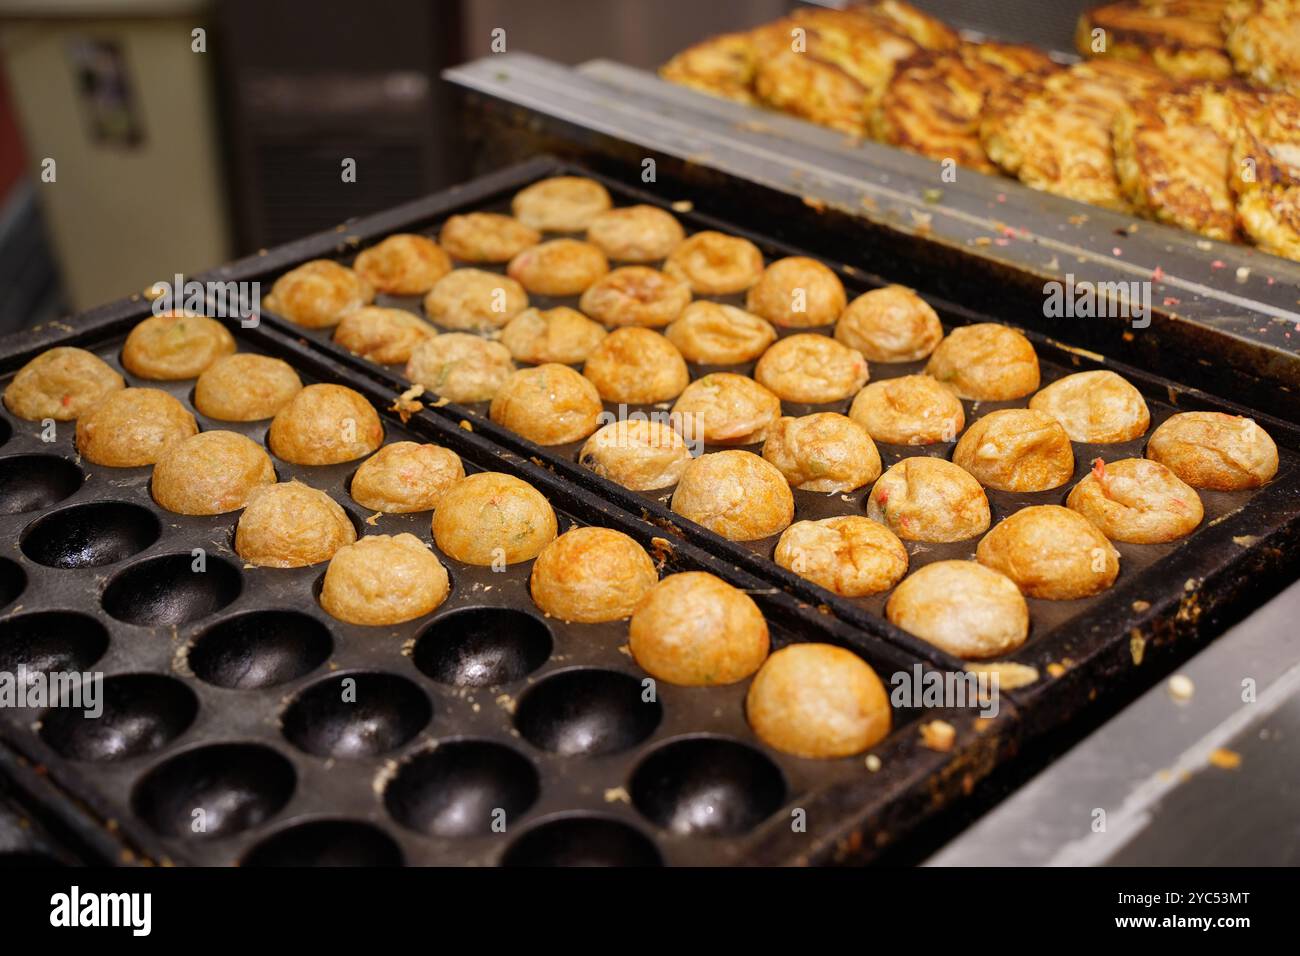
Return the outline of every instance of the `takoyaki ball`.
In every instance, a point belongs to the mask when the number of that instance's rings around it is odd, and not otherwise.
[[[345,316],[336,328],[333,337],[335,342],[353,353],[380,364],[397,364],[407,362],[415,345],[437,334],[437,330],[407,310],[371,306],[358,309]]]
[[[171,313],[150,317],[137,324],[128,335],[120,358],[125,369],[140,378],[154,380],[178,380],[195,378],[219,358],[235,353],[236,347],[232,334],[219,322],[204,316]]]
[[[194,406],[204,416],[223,421],[256,421],[271,418],[293,398],[303,387],[298,375],[287,362],[267,356],[249,353],[238,353],[218,359],[198,377],[194,392]]]
[[[353,265],[354,270],[380,292],[398,296],[420,295],[429,291],[438,280],[452,270],[451,258],[434,241],[424,236],[413,234],[395,234],[358,253]]]
[[[501,332],[500,340],[516,361],[537,364],[551,363],[576,364],[584,362],[592,351],[607,334],[605,329],[576,310],[561,306],[546,310],[527,309],[512,318]]]
[[[1067,600],[1091,596],[1106,590],[1114,583],[1119,571],[1119,555],[1104,535],[1089,521],[1077,512],[1058,505],[1043,505],[1023,508],[1002,521],[981,539],[977,548],[977,561],[1009,577],[1027,597],[1055,600]]]
[[[331,559],[325,574],[320,596],[321,606],[332,616],[344,622],[366,626],[387,626],[418,618],[435,610],[448,596],[450,585],[448,572],[427,545],[412,533],[403,533],[396,535],[371,535],[339,548]]]
[[[952,462],[937,458],[918,456],[903,459],[890,468],[877,480],[869,496],[867,511],[869,517],[884,524],[905,540],[945,543],[970,539],[988,530],[991,518],[990,506],[983,489],[975,478]]]
[[[586,229],[597,215],[611,208],[612,203],[606,188],[597,181],[585,177],[559,176],[540,181],[525,188],[515,195],[512,201],[512,211],[515,217],[527,227],[538,230],[560,232],[578,232]]]
[[[846,294],[840,279],[825,265],[813,259],[796,256],[775,261],[765,269],[760,279],[747,292],[746,309],[782,327],[805,328],[829,325],[839,317],[846,305]]]
[[[1059,422],[1045,413],[1026,408],[1012,408],[992,411],[973,422],[958,442],[954,451],[953,462],[972,474],[981,484],[998,490],[1016,492],[1034,492],[1059,487],[1069,481],[1074,473],[1074,457],[1069,437]]]
[[[928,375],[911,375],[877,381],[868,385],[855,397],[849,413],[850,417],[865,428],[875,441],[903,445],[923,445],[955,440],[966,424],[962,403],[952,391]]]
[[[309,328],[322,328],[336,325],[342,316],[373,301],[376,293],[372,285],[353,270],[331,260],[321,259],[303,264],[277,279],[268,295],[263,298],[263,306],[294,323]]]
[[[596,346],[588,358],[583,371],[584,376],[595,385],[602,399],[610,402],[644,404],[668,401],[678,396],[689,383],[689,373],[684,359],[673,344],[661,334],[644,328],[629,327],[615,330]]]
[[[165,447],[172,442],[197,434],[198,427],[195,419],[178,400],[166,392],[150,388],[128,388],[109,393],[103,400],[79,416],[76,427],[76,447],[79,454],[93,463],[113,467],[135,467],[154,464]]]
[[[247,504],[236,526],[235,551],[249,565],[279,568],[305,567],[329,560],[338,549],[356,541],[356,531],[343,508],[327,494],[295,480],[257,487],[249,493]]]
[[[781,416],[780,399],[768,389],[746,376],[730,373],[713,373],[702,377],[689,384],[673,406],[672,413],[680,431],[689,439],[715,444],[753,444],[765,440],[770,428]]]
[[[824,335],[806,333],[792,335],[779,340],[764,352],[754,369],[754,379],[785,401],[814,404],[830,403],[845,399],[859,391],[867,381],[869,375],[867,362],[860,352],[849,348]]]
[[[912,290],[900,285],[891,285],[861,294],[849,304],[837,321],[834,334],[836,340],[860,352],[871,362],[898,363],[916,361],[928,357],[943,338],[943,330],[939,319],[933,308]]]
[[[597,429],[603,408],[596,386],[568,366],[549,363],[517,371],[510,376],[493,397],[490,408],[490,419],[523,437],[542,445],[558,445],[585,439]]]
[[[759,608],[747,594],[707,572],[685,572],[668,576],[652,586],[635,608],[629,624],[629,649],[636,663],[655,679],[682,686],[721,686],[741,681],[758,670],[770,651],[770,639],[767,624]]]
[[[642,598],[659,580],[654,563],[644,549],[630,537],[618,531],[597,527],[579,527],[569,531],[547,544],[538,555],[531,572],[530,589],[534,602],[547,615],[567,622],[594,623],[628,619]]]
[[[886,690],[873,669],[859,657],[846,649],[827,644],[799,643],[786,646],[770,656],[755,677],[746,696],[746,714],[751,727],[760,739],[777,750],[803,758],[830,759],[846,757],[861,753],[884,739],[891,729],[892,714]]]
[[[925,369],[926,373],[952,388],[959,397],[974,400],[1002,401],[1020,398],[1038,389],[1040,378],[1038,360],[1030,342],[1019,331],[994,323],[981,323],[954,329],[934,350]]]
[[[197,434],[170,443],[162,450],[153,469],[151,489],[154,500],[166,510],[185,515],[216,515],[244,508],[253,488],[276,483],[277,478],[271,459],[260,445],[236,432],[216,430]]]
[[[504,345],[468,333],[445,333],[424,341],[414,348],[405,370],[406,379],[449,401],[465,403],[490,401],[515,370],[509,351]]]
[[[352,478],[350,488],[351,497],[364,508],[384,513],[408,513],[434,509],[447,490],[465,475],[461,460],[454,452],[438,445],[399,441],[384,446],[362,464]]]
[[[850,597],[862,597],[889,590],[907,573],[909,559],[906,549],[898,537],[881,523],[860,515],[844,515],[813,521],[796,521],[781,535],[775,550],[774,559],[777,564],[839,595]]]
[[[793,495],[782,473],[774,466],[757,455],[738,449],[704,455],[691,461],[684,470],[671,500],[671,510],[730,540],[742,541],[761,539],[781,532],[791,523],[794,513]]]
[[[917,570],[899,584],[886,604],[886,616],[895,625],[955,656],[967,660],[987,659],[1010,653],[1022,645],[1028,637],[1029,619],[1027,603],[1013,580],[1003,574],[972,561],[945,560],[929,564]]]
[[[745,291],[758,281],[763,272],[763,257],[758,248],[748,240],[714,231],[702,231],[694,234],[678,245],[665,261],[664,272],[672,277],[686,282],[694,294],[701,295],[726,295]]]
[[[770,430],[762,451],[763,458],[777,467],[792,487],[807,491],[831,493],[852,491],[877,479],[881,472],[881,458],[873,441],[862,427],[845,416],[834,413],[817,413],[801,417],[783,417]]]
[[[383,429],[374,407],[359,393],[347,387],[331,384],[315,384],[304,387],[273,419],[268,434],[270,450],[284,461],[304,465],[329,465],[358,459],[376,450],[383,442]]]
[[[607,210],[592,218],[587,230],[587,239],[598,247],[612,260],[628,262],[649,262],[663,260],[684,240],[685,234],[681,224],[669,213],[652,205],[635,205]]]
[[[664,333],[689,362],[720,365],[745,363],[758,358],[776,339],[776,331],[766,320],[733,306],[702,300],[689,304],[667,328]]]
[[[529,305],[528,297],[523,287],[514,279],[492,272],[476,269],[462,268],[453,270],[439,280],[424,298],[423,307],[430,319],[441,327],[454,330],[487,330],[501,328]]]
[[[452,559],[476,566],[492,566],[499,563],[512,564],[535,558],[558,535],[556,518],[549,501],[535,488],[523,480],[501,473],[483,472],[469,476],[453,485],[443,496],[434,514],[432,525],[433,537],[439,548]]]
[[[1203,505],[1196,491],[1163,464],[1145,459],[1125,459],[1107,463],[1098,458],[1093,463],[1092,471],[1069,492],[1066,505],[1090,520],[1109,540],[1140,544],[1161,543],[1181,538],[1196,528],[1204,517]]]
[[[507,215],[487,212],[473,212],[450,217],[443,226],[439,236],[439,242],[444,250],[459,260],[477,263],[505,263],[525,249],[540,242],[542,238],[540,232]]]
[[[1048,414],[1060,422],[1072,441],[1093,443],[1111,443],[1132,440],[1144,434],[1150,423],[1149,409],[1138,390],[1119,375],[1111,371],[1099,370],[1067,375],[1037,392],[1029,401],[1029,408]]]
[[[531,293],[549,296],[563,296],[580,295],[610,271],[604,252],[590,243],[572,239],[554,239],[529,248],[516,255],[508,264],[507,273]]]
[[[642,491],[669,487],[676,484],[692,457],[686,442],[673,428],[661,422],[635,418],[616,421],[603,427],[590,437],[579,453],[578,462],[596,474],[632,490]]]
[[[1279,461],[1276,443],[1253,419],[1214,412],[1186,412],[1173,415],[1155,430],[1148,441],[1146,457],[1164,465],[1192,487],[1229,491],[1258,487],[1272,479],[1278,470]]]
[[[125,378],[93,353],[75,347],[56,347],[44,351],[28,362],[19,370],[4,391],[3,400],[9,411],[20,418],[36,421],[47,419],[66,421],[74,419],[112,393],[125,388]]]
[[[579,305],[583,312],[607,326],[638,326],[656,328],[666,326],[674,320],[691,300],[691,292],[685,282],[646,266],[627,266],[616,269],[600,278],[583,293]]]

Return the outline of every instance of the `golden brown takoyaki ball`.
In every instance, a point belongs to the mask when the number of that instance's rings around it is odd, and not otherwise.
[[[355,310],[344,317],[334,331],[334,341],[354,354],[359,355],[379,364],[397,364],[407,362],[415,345],[437,334],[436,329],[413,314],[402,309],[369,306]]]
[[[899,584],[887,602],[886,615],[893,624],[953,655],[966,660],[980,660],[1007,654],[1021,646],[1027,640],[1029,623],[1028,607],[1015,582],[1006,576],[972,561],[946,560],[932,563],[917,570]]]
[[[1111,540],[1141,544],[1168,542],[1184,536],[1196,528],[1204,517],[1203,505],[1197,492],[1163,464],[1145,459],[1127,459],[1106,463],[1099,458],[1094,460],[1092,471],[1071,490],[1067,498],[1067,506],[1083,515]]]
[[[597,215],[611,208],[612,203],[606,188],[597,181],[585,177],[559,176],[540,181],[529,186],[517,193],[512,201],[512,212],[521,223],[536,230],[560,232],[578,232],[586,229]]]
[[[202,316],[169,313],[150,317],[137,324],[128,335],[120,358],[125,369],[140,378],[154,380],[177,380],[195,378],[219,358],[233,353],[237,350],[232,334],[218,321]]]
[[[599,394],[594,384],[566,365],[550,363],[514,372],[493,397],[490,409],[491,420],[540,445],[565,444],[586,438],[596,430],[603,409]]]
[[[354,460],[375,451],[383,442],[383,429],[374,407],[359,393],[347,387],[331,384],[313,384],[302,389],[273,419],[268,434],[270,450],[284,461],[305,465],[327,465]]]
[[[758,281],[747,292],[746,309],[782,327],[805,328],[829,325],[836,321],[846,306],[846,294],[840,279],[827,267],[814,259],[796,256],[777,260],[767,267]]]
[[[588,242],[571,239],[554,239],[528,248],[516,255],[507,266],[507,274],[522,284],[530,293],[549,296],[563,296],[580,295],[609,271],[608,261],[600,249]]]
[[[162,450],[153,469],[151,489],[154,500],[166,510],[185,515],[216,515],[244,508],[253,488],[276,483],[277,477],[270,458],[261,446],[243,435],[230,431],[214,430],[193,435],[170,443]]]
[[[480,263],[505,263],[524,249],[541,242],[541,233],[506,215],[487,212],[472,212],[450,217],[443,226],[439,236],[439,242],[444,250],[462,261]]]
[[[652,490],[675,485],[691,459],[690,449],[684,439],[669,425],[656,421],[634,418],[616,421],[601,428],[583,445],[578,457],[579,463],[596,474],[632,490]]]
[[[350,483],[350,494],[358,504],[374,511],[389,513],[407,513],[434,509],[447,490],[465,475],[461,460],[454,452],[438,445],[399,441],[384,446],[358,468]]]
[[[1074,473],[1074,456],[1068,435],[1058,421],[1045,413],[1026,408],[1012,408],[992,411],[973,422],[959,441],[954,451],[953,462],[971,473],[982,485],[999,490],[1017,492],[1033,492],[1059,487],[1070,480]]]
[[[277,279],[268,295],[263,298],[263,307],[299,325],[309,328],[321,328],[335,325],[348,312],[372,302],[376,292],[368,281],[351,269],[331,260],[319,259],[303,264]]]
[[[752,444],[765,440],[769,429],[781,416],[780,399],[766,388],[746,376],[730,373],[712,373],[696,380],[687,386],[672,408],[673,417],[684,437],[714,444]]]
[[[691,461],[684,470],[671,500],[672,510],[730,540],[755,540],[777,534],[789,526],[794,514],[794,501],[789,485],[777,468],[757,455],[738,449],[704,455]]]
[[[773,555],[776,563],[837,594],[849,597],[863,597],[890,589],[907,573],[908,555],[905,547],[896,535],[882,524],[861,515],[844,515],[813,521],[796,521],[781,535]]]
[[[755,677],[746,697],[746,714],[751,727],[762,741],[780,751],[804,758],[833,759],[862,753],[886,737],[891,729],[892,714],[886,690],[873,669],[853,652],[829,644],[795,643],[772,654]]]
[[[977,549],[977,561],[1013,579],[1025,596],[1053,600],[1065,600],[1091,596],[1107,589],[1114,583],[1119,571],[1119,555],[1103,534],[1088,520],[1076,512],[1058,505],[1043,505],[1023,508],[1002,521],[982,538]]]
[[[466,333],[445,333],[424,341],[414,348],[405,370],[407,379],[450,401],[465,403],[490,401],[516,369],[505,345]]]
[[[332,616],[344,622],[367,626],[387,626],[414,619],[431,612],[443,603],[449,592],[450,583],[446,569],[425,543],[413,534],[402,533],[397,535],[369,535],[339,549],[331,559],[325,574],[320,597],[321,606]]]
[[[545,310],[530,308],[513,317],[501,332],[500,340],[516,361],[537,364],[551,363],[576,364],[584,362],[592,351],[607,334],[605,329],[576,310],[563,306]]]
[[[905,445],[922,445],[955,440],[966,424],[962,403],[951,390],[927,375],[911,375],[877,381],[868,385],[855,397],[849,413],[850,417],[865,428],[875,441]]]
[[[535,488],[523,480],[501,473],[483,472],[469,476],[453,485],[443,496],[434,514],[432,528],[434,539],[440,549],[452,559],[476,566],[491,566],[499,563],[512,564],[535,558],[546,545],[556,538],[557,528],[555,513],[546,498]]]
[[[565,533],[546,545],[538,555],[530,575],[530,591],[536,605],[548,615],[567,622],[596,623],[628,618],[642,598],[659,581],[655,565],[643,548],[625,533],[601,527],[578,527]]]
[[[451,258],[434,241],[422,235],[410,234],[395,234],[358,253],[353,265],[354,270],[380,292],[398,296],[420,295],[429,291],[438,280],[452,270]]]
[[[49,418],[58,421],[73,420],[110,394],[126,387],[124,378],[93,353],[75,347],[56,347],[44,351],[28,362],[19,370],[4,391],[3,400],[9,411],[20,418],[37,421]]]
[[[1150,422],[1149,409],[1138,390],[1115,372],[1103,370],[1074,373],[1064,377],[1038,391],[1029,401],[1030,408],[1047,414],[1058,420],[1073,441],[1095,443],[1123,442],[1139,437],[1146,431]]]
[[[150,388],[127,388],[112,392],[78,417],[76,428],[76,446],[79,454],[93,463],[114,467],[135,467],[154,464],[165,447],[172,442],[196,434],[199,429],[194,418],[179,401],[164,391]]]
[[[595,385],[602,399],[611,402],[644,404],[668,401],[678,396],[689,383],[689,375],[685,361],[672,343],[662,335],[645,328],[629,327],[614,330],[589,355],[583,371],[584,376]]]
[[[953,389],[960,398],[997,401],[1015,399],[1030,394],[1038,388],[1040,379],[1038,360],[1030,342],[1019,331],[994,323],[981,323],[954,329],[935,349],[924,371]]]
[[[343,508],[327,494],[295,480],[254,488],[249,494],[247,504],[236,525],[235,552],[249,565],[279,568],[305,567],[329,560],[338,549],[356,540],[356,531]]]
[[[826,336],[808,333],[792,335],[779,340],[764,352],[754,369],[754,379],[786,401],[815,404],[837,402],[855,394],[868,380],[868,365],[861,353],[847,347]]]
[[[529,305],[528,297],[523,287],[513,279],[493,272],[461,267],[452,271],[439,280],[423,300],[423,308],[431,320],[446,329],[479,331],[501,328]]]
[[[579,305],[586,314],[608,326],[638,326],[656,328],[665,327],[674,320],[691,300],[691,292],[685,282],[646,266],[626,266],[614,270],[596,281],[582,295]]]
[[[194,408],[207,417],[223,421],[255,421],[271,418],[293,398],[303,387],[298,375],[287,362],[267,356],[248,353],[236,353],[217,360],[198,377],[194,392]]]
[[[912,290],[900,285],[891,285],[861,294],[847,306],[837,321],[834,334],[836,340],[862,353],[868,361],[894,363],[917,361],[930,355],[943,337],[942,325],[933,308]]]
[[[684,240],[685,234],[681,224],[669,213],[652,205],[635,205],[607,210],[592,218],[587,230],[587,239],[600,248],[610,259],[625,262],[649,262],[663,260]]]
[[[952,542],[966,540],[982,533],[989,527],[991,516],[988,500],[978,481],[962,468],[946,460],[921,456],[905,458],[887,470],[875,483],[868,499],[868,516],[884,524],[905,540],[936,542]]]
[[[819,413],[800,417],[783,417],[770,429],[761,455],[780,470],[792,487],[813,492],[848,492],[874,481],[881,474],[881,459],[873,441],[862,427],[843,415],[832,413]]]
[[[1273,440],[1253,419],[1216,412],[1186,412],[1173,415],[1154,431],[1147,444],[1146,457],[1164,465],[1192,487],[1228,491],[1257,487],[1274,478],[1279,466],[1278,450]]]
[[[665,335],[679,350],[687,361],[708,364],[737,364],[751,361],[759,357],[776,339],[776,331],[766,320],[733,306],[707,301],[697,301],[689,304],[665,330]]]
[[[763,257],[758,248],[748,240],[713,231],[701,231],[691,236],[677,246],[665,261],[664,272],[671,277],[685,281],[696,295],[724,295],[743,292],[758,281],[763,272]]]

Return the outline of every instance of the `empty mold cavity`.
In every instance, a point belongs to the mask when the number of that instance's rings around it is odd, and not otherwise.
[[[98,621],[85,615],[63,611],[46,611],[22,614],[0,621],[0,671],[15,673],[21,665],[31,673],[85,671],[104,655],[110,644],[108,632]]]
[[[185,553],[163,556],[139,562],[120,572],[105,589],[102,602],[105,611],[118,620],[137,625],[182,625],[214,613],[230,603],[240,594],[241,573],[229,562],[209,554],[204,557],[203,570],[194,570],[197,558]]]
[[[41,517],[26,528],[21,538],[21,550],[34,561],[49,567],[68,569],[103,566],[118,562],[139,553],[157,541],[161,533],[160,522],[150,509],[124,502],[105,501],[72,506]]]
[[[432,718],[432,707],[426,695],[413,682],[395,675],[383,673],[350,673],[328,677],[303,690],[286,709],[281,720],[284,736],[301,750],[321,757],[356,758],[378,755],[395,749],[413,738]]]
[[[0,609],[11,603],[22,593],[26,585],[26,575],[22,568],[16,562],[0,557]]]
[[[509,747],[483,740],[454,740],[417,754],[402,764],[384,792],[384,800],[389,813],[401,824],[417,832],[442,837],[469,837],[491,834],[494,821],[507,824],[528,810],[538,797],[540,784],[537,772],[529,760]]]
[[[420,671],[435,680],[448,685],[472,687],[494,686],[520,680],[546,662],[552,650],[552,640],[549,628],[541,619],[529,613],[507,608],[481,607],[463,609],[446,614],[434,621],[420,635],[413,650],[413,662]]]
[[[642,683],[632,675],[600,669],[576,669],[559,673],[542,681],[527,692],[518,703],[515,719],[516,727],[525,738],[542,749],[565,755],[592,755],[612,753],[632,747],[651,735],[661,720],[662,708],[657,700],[642,700]]]
[[[48,508],[69,497],[79,489],[84,477],[80,468],[70,460],[56,455],[31,454],[0,458],[0,514],[17,514]]]
[[[362,822],[342,820],[319,820],[292,826],[277,833],[255,846],[243,860],[241,865],[253,867],[291,867],[400,866],[403,861],[400,849],[390,837],[376,827]]]
[[[552,866],[641,867],[662,865],[662,860],[652,841],[633,827],[615,820],[590,816],[576,816],[558,819],[533,828],[520,837],[505,853],[501,861],[506,866]]]
[[[255,689],[276,686],[304,676],[323,664],[332,652],[332,641],[327,627],[313,617],[296,611],[270,610],[250,612],[234,616],[215,624],[201,635],[189,652],[188,659],[190,670],[203,681],[228,689]]]
[[[103,681],[99,702],[103,711],[96,716],[88,716],[86,707],[63,706],[47,711],[43,718],[41,736],[57,753],[74,760],[105,762],[127,759],[155,751],[172,742],[190,726],[198,712],[198,702],[192,691],[177,679],[161,675],[140,673],[110,677]]]

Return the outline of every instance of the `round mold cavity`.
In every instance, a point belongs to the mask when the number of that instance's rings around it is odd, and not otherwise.
[[[595,669],[576,669],[562,672],[543,680],[524,694],[517,707],[515,723],[521,735],[539,748],[568,756],[608,754],[630,748],[650,736],[661,721],[662,708],[658,701],[643,701],[641,682],[633,676],[615,671]]]
[[[159,750],[180,736],[192,723],[198,711],[198,702],[193,692],[178,679],[156,674],[139,673],[110,677],[103,681],[100,701],[102,712],[97,716],[87,716],[85,708],[63,707],[53,708],[44,714],[40,736],[58,753],[72,760],[103,762],[123,760]]]
[[[509,747],[489,741],[465,739],[446,742],[415,755],[404,763],[384,790],[384,802],[389,812],[399,823],[419,833],[443,837],[471,837],[491,834],[493,823],[503,811],[507,823],[525,812],[537,800],[540,790],[538,773],[528,759]]]
[[[240,865],[251,867],[294,867],[401,866],[403,859],[398,845],[383,831],[367,823],[347,820],[319,820],[287,827],[258,844],[244,858]]]
[[[284,610],[251,611],[233,616],[214,625],[204,632],[189,651],[188,662],[193,673],[204,682],[228,689],[257,689],[275,686],[297,679],[313,671],[327,660],[333,649],[329,630],[324,624],[304,613]]]
[[[148,508],[124,502],[107,501],[72,506],[41,517],[28,526],[22,534],[21,549],[32,560],[48,567],[67,569],[105,566],[128,558],[146,549],[160,538],[161,528],[158,518]]]
[[[194,558],[188,553],[167,555],[142,561],[123,570],[109,583],[102,596],[103,609],[111,616],[127,623],[146,626],[186,624],[218,611],[237,598],[241,588],[240,571],[230,563],[211,554],[204,556],[204,571],[194,571]]]
[[[30,454],[0,458],[0,514],[17,514],[48,508],[69,497],[79,489],[84,479],[83,471],[72,461],[56,455]]]
[[[284,736],[299,749],[321,757],[344,758],[365,758],[394,750],[413,738],[432,718],[432,705],[421,689],[411,681],[396,675],[378,672],[360,672],[330,676],[303,690],[284,711],[281,723]]]
[[[137,785],[133,797],[134,812],[161,835],[194,839],[208,839],[227,836],[255,827],[276,814],[289,802],[295,787],[295,774],[289,761],[267,746],[245,743],[226,743],[206,746],[177,755],[151,770]]]
[[[25,590],[27,581],[25,572],[16,562],[0,557],[0,609],[11,603]]]
[[[501,862],[505,866],[624,867],[662,866],[662,858],[651,840],[635,828],[619,821],[597,816],[572,816],[551,821],[532,828],[512,844],[503,855]]]
[[[495,686],[520,680],[545,663],[553,650],[550,629],[540,618],[520,610],[492,607],[461,609],[445,614],[434,621],[420,634],[414,647],[413,660],[416,667],[427,676],[444,684],[467,687]]]
[[[110,644],[108,632],[101,623],[86,615],[65,611],[44,611],[18,615],[0,621],[0,671],[14,673],[22,666],[32,673],[84,672],[104,655]]]
[[[629,789],[632,803],[649,820],[673,833],[709,836],[731,836],[744,833],[778,810],[785,800],[787,786],[778,767],[760,751],[743,743],[723,738],[704,737],[674,741],[659,748],[642,761],[632,775]]]

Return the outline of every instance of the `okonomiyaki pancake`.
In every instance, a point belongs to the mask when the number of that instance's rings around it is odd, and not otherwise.
[[[1249,0],[1233,5],[1228,20],[1227,50],[1237,71],[1254,82],[1268,88],[1300,93],[1300,3],[1295,0]]]
[[[873,2],[849,6],[848,11],[870,16],[909,38],[924,50],[945,51],[956,49],[961,43],[960,37],[951,27],[934,17],[901,0],[877,0]]]
[[[1148,63],[1178,79],[1225,79],[1233,74],[1233,64],[1228,54],[1223,24],[1226,0],[1124,0],[1085,11],[1078,21],[1075,40],[1078,51],[1088,57],[1100,56]],[[1098,29],[1105,30],[1104,51],[1095,49],[1093,32]]]
[[[1241,229],[1251,241],[1267,252],[1300,262],[1300,98],[1287,93],[1234,94],[1229,99],[1239,124],[1233,149],[1230,182],[1237,195],[1237,211]]]
[[[748,103],[756,101],[752,90],[755,74],[753,36],[748,33],[729,33],[707,39],[679,53],[660,68],[659,75],[664,79],[716,96]]]

